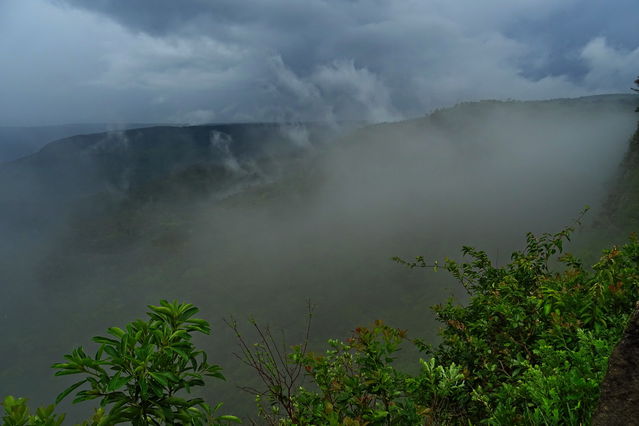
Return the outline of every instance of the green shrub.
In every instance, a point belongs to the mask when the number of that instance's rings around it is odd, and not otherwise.
[[[460,264],[450,261],[445,265],[465,286],[470,295],[470,302],[465,306],[449,302],[434,308],[438,318],[444,325],[442,332],[443,341],[433,354],[444,363],[456,363],[466,372],[465,390],[471,397],[471,403],[452,408],[473,422],[537,424],[581,424],[589,421],[597,402],[599,385],[605,374],[608,357],[621,336],[639,295],[639,245],[634,238],[625,247],[608,249],[590,272],[582,268],[579,261],[569,255],[561,256],[554,272],[549,266],[552,256],[562,252],[563,241],[569,238],[571,229],[556,234],[528,235],[526,250],[513,254],[511,263],[502,267],[493,266],[484,252],[465,247],[464,252],[472,257],[472,262]]]
[[[64,415],[56,415],[54,412],[54,405],[38,408],[34,415],[30,414],[26,399],[24,398],[16,398],[9,396],[4,399],[3,404],[5,414],[2,418],[3,424],[7,426],[57,426],[61,425],[65,417]]]
[[[296,410],[294,423],[303,424],[363,424],[385,422],[391,422],[397,424],[411,424],[419,420],[424,409],[412,397],[421,390],[423,383],[397,370],[393,365],[401,343],[405,338],[404,332],[387,326],[379,322],[370,328],[357,328],[350,339],[344,342],[336,340],[328,341],[331,348],[321,355],[307,353],[303,355],[297,347],[290,356],[292,362],[303,365],[308,377],[312,379],[316,389],[299,388],[293,399]]]
[[[218,424],[224,421],[238,421],[234,416],[214,416],[221,403],[212,408],[200,398],[183,398],[183,391],[190,392],[192,388],[204,385],[204,376],[223,379],[220,366],[208,363],[206,353],[196,348],[190,339],[193,332],[208,334],[210,330],[209,323],[192,317],[199,310],[191,304],[170,303],[163,300],[160,306],[150,306],[149,321],[138,320],[126,325],[125,329],[114,327],[108,329],[109,337],[94,337],[93,341],[101,345],[94,357],[87,356],[81,347],[66,356],[67,362],[54,364],[57,376],[77,374],[85,377],[64,391],[56,398],[56,403],[83,385],[89,388],[77,392],[73,403],[100,398],[100,406],[110,409],[105,415],[98,415],[97,424],[106,425],[129,422],[135,425],[160,424]]]
[[[471,261],[460,263],[448,260],[442,266],[459,280],[469,294],[469,302],[461,305],[452,300],[432,308],[441,324],[441,343],[434,349],[414,340],[429,360],[420,360],[422,368],[418,374],[410,375],[400,371],[393,363],[396,353],[407,340],[403,332],[380,323],[371,328],[359,328],[347,341],[329,340],[330,349],[320,355],[306,353],[306,345],[295,347],[285,356],[273,357],[274,341],[244,347],[244,354],[266,383],[274,377],[286,377],[286,372],[298,368],[310,383],[302,385],[302,380],[287,382],[286,393],[281,392],[282,387],[271,386],[258,395],[263,419],[272,424],[475,424],[588,424],[597,402],[600,384],[606,372],[608,357],[621,336],[639,295],[639,243],[634,238],[623,247],[606,250],[598,263],[587,271],[573,255],[562,254],[565,241],[569,240],[573,229],[568,228],[556,234],[527,235],[525,250],[514,252],[509,264],[497,268],[485,252],[466,246],[462,251]],[[415,262],[398,261],[410,267],[441,267],[436,263],[430,266],[419,256]]]
[[[440,421],[452,419],[447,409],[453,400],[464,398],[463,389],[464,375],[456,365],[442,366],[432,358],[428,361],[420,360],[421,373],[415,377],[401,371],[394,366],[401,344],[407,340],[405,331],[390,327],[379,321],[369,328],[359,327],[347,341],[329,340],[330,349],[321,354],[306,352],[306,343],[295,347],[286,354],[286,348],[279,348],[267,327],[264,331],[255,324],[261,337],[261,343],[249,346],[239,334],[245,362],[256,370],[267,386],[267,390],[263,392],[256,391],[260,415],[268,424],[321,425],[414,424],[421,424],[427,419]],[[309,386],[302,386],[298,373],[303,371],[311,382]]]

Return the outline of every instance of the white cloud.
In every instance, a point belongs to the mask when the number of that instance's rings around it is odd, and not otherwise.
[[[246,53],[242,48],[218,42],[206,37],[187,39],[175,37],[165,38],[155,38],[142,33],[136,34],[121,32],[108,42],[101,56],[105,69],[92,84],[123,88],[136,87],[153,90],[176,89],[184,89],[189,90],[218,88],[229,80],[238,77],[236,66],[244,60]]]
[[[372,121],[391,121],[400,117],[392,104],[389,90],[377,75],[364,68],[357,68],[353,61],[336,61],[328,65],[322,65],[311,75],[310,79],[324,95],[327,103],[332,104],[337,116],[349,119],[364,119]]]
[[[307,76],[299,76],[286,65],[279,55],[269,58],[269,71],[273,78],[267,78],[268,83],[264,91],[265,96],[276,101],[267,108],[262,108],[259,114],[266,119],[297,120],[322,120],[327,121],[350,120],[389,121],[400,117],[392,105],[388,89],[378,76],[365,68],[359,68],[351,61],[335,61],[329,64],[316,66]]]
[[[581,57],[587,64],[589,70],[584,80],[588,87],[606,91],[613,91],[621,86],[625,86],[630,87],[639,72],[639,45],[635,50],[618,49],[609,45],[604,37],[597,37],[590,41],[583,49],[581,53]]]

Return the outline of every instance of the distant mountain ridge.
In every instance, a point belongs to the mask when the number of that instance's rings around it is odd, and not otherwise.
[[[0,126],[0,163],[11,161],[36,152],[47,144],[56,140],[81,134],[97,133],[109,131],[156,126],[158,124],[148,123],[82,123],[80,124],[71,124],[40,126]]]
[[[5,206],[1,223],[8,224],[7,215],[21,222],[40,221],[80,199],[103,193],[147,199],[162,197],[169,199],[177,194],[223,192],[274,179],[293,162],[340,136],[339,144],[362,152],[354,156],[369,156],[373,146],[379,147],[374,152],[387,152],[390,159],[393,151],[406,145],[403,140],[421,141],[430,145],[440,134],[458,142],[451,149],[459,150],[459,155],[485,155],[493,149],[494,141],[520,137],[516,128],[493,135],[482,130],[487,120],[499,125],[499,117],[503,115],[503,124],[521,126],[522,136],[534,139],[535,120],[560,122],[586,114],[596,115],[600,112],[627,114],[637,106],[637,99],[634,95],[612,94],[569,99],[534,101],[495,101],[465,102],[450,108],[438,110],[424,117],[398,122],[355,127],[353,131],[341,132],[330,126],[318,123],[245,123],[190,126],[158,126],[70,136],[44,145],[38,152],[0,165],[0,198]],[[69,128],[91,130],[91,125]],[[43,209],[51,211],[50,215],[43,215]]]
[[[78,192],[109,189],[127,190],[139,188],[157,179],[161,179],[195,165],[208,165],[240,172],[251,166],[291,155],[295,156],[323,140],[328,129],[319,126],[267,124],[225,124],[219,125],[185,126],[161,126],[74,136],[49,143],[36,153],[19,159],[0,167],[0,177],[7,173],[21,173],[26,169],[30,170],[29,174],[48,186],[57,186],[58,179],[70,188],[80,185]],[[86,185],[96,179],[95,188]]]
[[[4,214],[5,221],[9,211],[14,211],[13,217],[21,222],[31,218],[43,217],[43,208],[56,212],[81,198],[104,192],[108,193],[141,197],[152,197],[168,192],[219,189],[261,178],[277,171],[280,163],[297,158],[332,137],[333,130],[321,125],[257,123],[191,126],[163,126],[71,136],[48,144],[34,154],[0,165],[0,196],[7,207]]]

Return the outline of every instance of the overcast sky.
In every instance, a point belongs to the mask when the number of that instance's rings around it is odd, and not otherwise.
[[[206,122],[284,120],[364,120],[384,121],[422,115],[436,108],[475,99],[540,99],[628,91],[639,70],[639,2],[631,0],[180,0],[0,0],[0,125],[26,125],[77,122]]]

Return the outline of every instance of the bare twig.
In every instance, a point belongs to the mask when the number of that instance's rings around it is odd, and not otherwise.
[[[241,353],[233,353],[241,362],[255,370],[262,383],[266,386],[266,390],[261,391],[252,387],[239,387],[243,390],[259,397],[267,396],[269,400],[276,403],[281,407],[292,422],[296,424],[296,412],[293,402],[294,390],[301,383],[303,366],[301,362],[290,362],[290,351],[283,332],[281,343],[277,342],[272,333],[269,326],[261,327],[254,318],[249,320],[258,335],[258,342],[250,346],[239,330],[237,322],[233,319],[224,321],[235,332]],[[313,307],[309,300],[308,305],[308,315],[303,343],[300,346],[300,354],[303,358],[307,353],[310,335]],[[279,424],[279,415],[275,412],[266,410],[258,397],[258,404],[262,418],[272,424]]]

